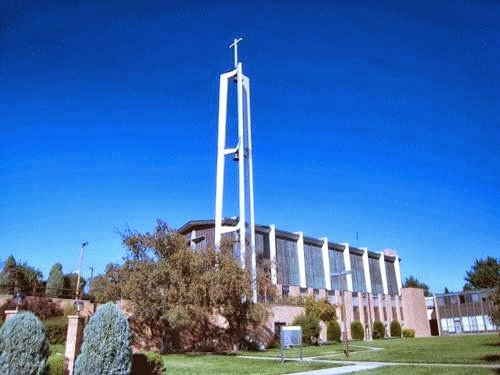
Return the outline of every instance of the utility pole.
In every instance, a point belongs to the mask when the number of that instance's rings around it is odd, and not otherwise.
[[[75,300],[78,300],[79,298],[80,281],[81,277],[81,272],[83,261],[83,253],[84,249],[88,244],[88,242],[86,241],[82,243],[80,251],[80,258],[78,272],[77,282],[75,294]]]

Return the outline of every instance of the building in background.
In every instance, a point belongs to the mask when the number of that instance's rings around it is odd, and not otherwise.
[[[475,290],[451,293],[437,294],[426,299],[427,309],[431,327],[435,326],[432,331],[438,330],[437,334],[444,335],[468,333],[491,332],[499,331],[499,327],[494,325],[490,318],[494,308],[493,298],[495,291],[494,289],[482,289],[480,290]]]
[[[431,336],[426,311],[425,301],[422,289],[402,288],[400,268],[400,259],[395,251],[387,250],[376,252],[370,251],[366,248],[358,248],[351,245],[332,242],[325,238],[315,238],[307,236],[300,232],[291,232],[278,229],[273,225],[255,225],[255,248],[258,265],[267,260],[270,265],[270,278],[277,292],[272,302],[274,315],[272,324],[274,328],[285,323],[289,324],[301,310],[291,304],[298,297],[310,295],[316,298],[326,298],[333,304],[338,305],[337,316],[343,318],[341,306],[341,292],[345,290],[345,309],[348,321],[360,320],[366,328],[365,337],[371,337],[371,327],[374,320],[381,320],[389,328],[391,320],[398,320],[404,327],[416,329],[416,336]],[[194,220],[186,223],[179,230],[189,241],[193,250],[215,245],[215,220]],[[237,232],[224,235],[234,240],[234,256],[239,259]],[[349,275],[337,276],[344,271],[351,271]],[[228,219],[224,225],[233,225],[232,220]],[[263,302],[264,296],[259,295],[259,300]]]

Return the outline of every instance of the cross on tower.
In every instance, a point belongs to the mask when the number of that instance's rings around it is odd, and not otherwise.
[[[238,43],[242,41],[244,39],[242,38],[234,38],[233,42],[229,47],[229,48],[233,48],[234,46],[234,66],[236,69],[238,62]]]

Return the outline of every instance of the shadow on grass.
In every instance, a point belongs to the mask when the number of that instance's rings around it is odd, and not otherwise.
[[[488,362],[496,362],[500,361],[500,355],[496,354],[488,354],[490,355],[485,355],[480,358]]]

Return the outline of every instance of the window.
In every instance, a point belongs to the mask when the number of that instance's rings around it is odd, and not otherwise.
[[[298,261],[297,245],[296,241],[285,239],[277,238],[276,242],[276,246],[278,269],[278,281],[283,285],[300,285],[300,281]]]
[[[304,244],[305,272],[306,270],[306,282],[308,287],[319,288],[325,288],[324,268],[323,265],[322,248],[314,245],[308,244]]]
[[[352,253],[350,254],[351,268],[352,275],[353,291],[355,292],[359,291],[362,292],[366,292],[366,286],[363,266],[362,255]]]
[[[393,295],[391,296],[397,295],[400,293],[399,292],[397,284],[396,274],[394,264],[395,263],[390,261],[386,260],[385,259],[386,274],[387,278],[388,290],[388,294]]]
[[[345,266],[342,252],[337,250],[329,249],[328,251],[329,255],[330,271],[332,274],[339,273],[345,271]],[[346,276],[345,275],[341,276],[331,276],[331,285],[332,289],[337,290],[346,290],[347,288]]]
[[[379,259],[369,258],[368,259],[370,276],[372,288],[372,294],[376,295],[378,294],[382,294],[384,293],[383,288],[382,275],[381,275]]]

